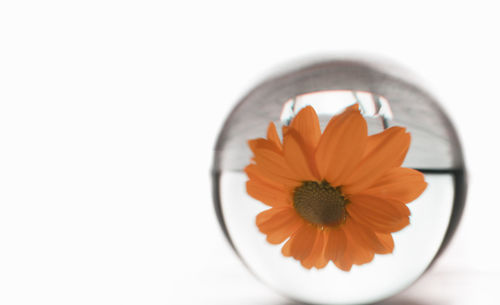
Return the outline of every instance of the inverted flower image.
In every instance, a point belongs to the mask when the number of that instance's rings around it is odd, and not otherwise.
[[[341,113],[332,117],[322,133],[317,114],[311,105],[303,108],[283,130],[281,140],[273,123],[268,124],[267,137],[250,140],[249,145],[253,153],[252,161],[245,169],[248,179],[246,186],[247,194],[270,207],[256,216],[256,226],[265,235],[267,242],[277,245],[284,243],[281,249],[283,255],[298,260],[304,268],[324,268],[331,261],[341,270],[350,271],[353,265],[361,265],[371,262],[376,254],[391,254],[395,247],[392,234],[403,229],[410,224],[408,204],[420,196],[427,187],[423,174],[413,169],[401,167],[410,145],[411,137],[404,127],[391,127],[378,134],[368,135],[367,124],[357,104],[347,108]]]

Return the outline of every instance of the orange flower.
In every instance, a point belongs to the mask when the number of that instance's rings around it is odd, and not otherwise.
[[[403,127],[392,127],[372,136],[367,136],[367,125],[356,104],[332,118],[322,134],[317,115],[310,105],[299,112],[289,126],[283,127],[283,143],[281,143],[274,124],[270,123],[267,133],[267,139],[261,138],[248,141],[254,156],[251,164],[244,169],[249,179],[246,185],[248,195],[271,207],[257,216],[256,223],[260,231],[267,235],[267,241],[272,244],[279,244],[287,240],[282,249],[282,254],[300,261],[305,268],[323,268],[331,261],[342,270],[349,271],[353,264],[360,265],[371,262],[375,254],[393,253],[394,245],[391,233],[399,231],[409,224],[410,211],[405,204],[417,199],[427,186],[422,174],[415,170],[401,167],[410,144],[410,136]]]

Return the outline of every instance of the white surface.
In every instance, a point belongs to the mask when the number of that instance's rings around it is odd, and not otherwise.
[[[286,304],[286,301],[255,281],[233,255],[221,235],[212,208],[209,179],[213,145],[219,128],[236,100],[269,71],[292,60],[318,54],[366,52],[394,59],[415,72],[430,84],[457,125],[464,144],[471,178],[468,204],[462,226],[448,251],[426,277],[392,303],[421,304],[497,304],[500,279],[498,232],[499,201],[498,196],[498,115],[500,108],[497,95],[500,55],[498,9],[493,1],[420,1],[411,3],[400,1],[334,1],[293,4],[288,1],[217,2],[115,1],[1,1],[0,6],[0,304]]]

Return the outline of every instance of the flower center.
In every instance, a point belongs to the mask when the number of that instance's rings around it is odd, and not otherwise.
[[[304,181],[302,185],[296,188],[293,195],[293,205],[297,212],[306,220],[314,224],[334,226],[343,223],[346,215],[345,206],[348,202],[343,196],[339,187],[332,187],[328,182],[324,180],[320,182],[314,181]]]

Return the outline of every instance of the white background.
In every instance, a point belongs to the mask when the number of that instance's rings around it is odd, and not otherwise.
[[[495,1],[354,1],[302,2],[302,6],[285,1],[201,1],[197,2],[137,1],[1,1],[0,6],[0,304],[289,304],[259,283],[242,266],[223,239],[212,208],[209,173],[217,132],[236,101],[267,73],[292,61],[322,55],[365,53],[380,56],[399,62],[425,80],[452,117],[463,141],[470,174],[470,186],[465,218],[450,248],[432,270],[413,287],[386,304],[495,304],[499,297],[500,269],[498,237],[499,201],[499,126],[500,46],[497,39],[500,20]]]

